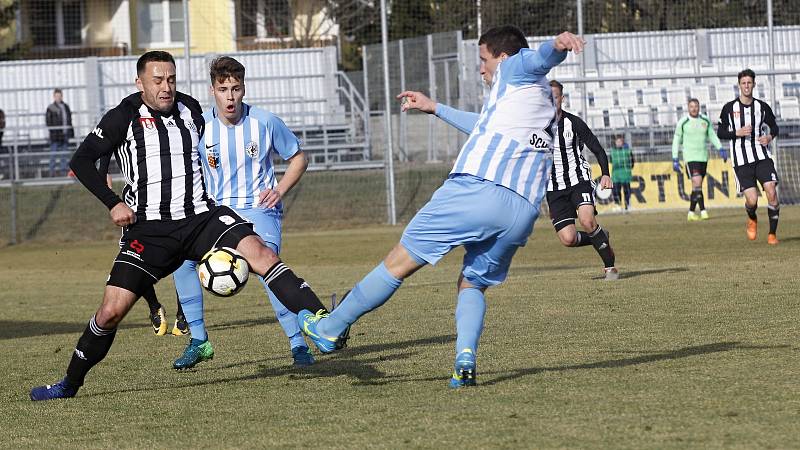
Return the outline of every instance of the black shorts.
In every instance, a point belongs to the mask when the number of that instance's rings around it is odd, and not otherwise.
[[[688,177],[691,178],[696,176],[705,177],[707,172],[707,162],[701,162],[693,161],[686,163],[686,172]]]
[[[577,217],[577,209],[583,205],[595,205],[594,196],[594,188],[591,182],[587,181],[583,181],[576,185],[563,190],[547,192],[547,200],[551,219],[554,227],[557,232],[569,225],[574,224]]]
[[[205,253],[217,246],[225,246],[235,248],[244,237],[256,234],[253,229],[253,225],[226,206],[213,206],[209,211],[184,219],[172,221],[140,221],[126,228],[120,241],[121,245],[120,251],[114,262],[107,284],[126,289],[140,295],[159,280],[171,274],[186,260],[200,260]]]
[[[779,181],[773,160],[769,158],[740,166],[734,167],[738,192],[743,192],[747,189],[757,187],[756,181],[760,182],[763,188],[764,183],[771,182],[779,183]]]

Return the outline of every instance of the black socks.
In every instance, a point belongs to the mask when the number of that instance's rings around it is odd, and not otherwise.
[[[114,340],[116,329],[106,329],[100,328],[97,324],[94,315],[87,326],[78,342],[67,370],[66,380],[73,386],[78,387],[83,386],[85,377],[91,368],[102,360],[107,354]]]
[[[589,234],[592,244],[602,259],[606,268],[614,267],[615,263],[615,256],[609,242],[608,234],[598,225],[596,229]]]
[[[298,278],[287,265],[279,261],[262,276],[269,288],[287,309],[296,314],[305,309],[315,313],[320,310],[327,312],[326,308],[321,302],[317,296],[306,282],[302,278]]]
[[[777,206],[768,205],[768,214],[770,230],[769,233],[772,234],[776,234],[778,224],[780,208]]]

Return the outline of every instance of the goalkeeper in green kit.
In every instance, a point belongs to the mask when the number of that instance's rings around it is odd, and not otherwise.
[[[683,159],[686,164],[687,176],[691,178],[692,184],[692,191],[690,197],[690,206],[687,217],[687,221],[707,220],[709,217],[705,207],[702,183],[706,173],[708,158],[707,142],[711,143],[715,149],[719,149],[719,153],[724,162],[728,157],[727,151],[722,146],[708,117],[700,113],[700,105],[697,99],[693,98],[688,101],[688,109],[689,115],[683,118],[678,123],[674,135],[672,146],[673,169],[680,175],[681,167],[679,156],[679,151],[683,146]],[[699,205],[700,215],[696,214],[694,209]]]

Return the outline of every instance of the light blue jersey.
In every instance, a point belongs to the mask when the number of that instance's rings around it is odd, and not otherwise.
[[[218,204],[238,208],[252,208],[257,206],[259,193],[267,189],[273,189],[277,183],[272,162],[273,151],[277,153],[285,160],[289,159],[300,150],[299,140],[286,126],[282,120],[268,111],[243,103],[243,115],[239,122],[233,127],[225,126],[219,118],[215,107],[203,114],[205,122],[205,132],[198,147],[202,160],[208,193]]]
[[[536,51],[525,48],[500,63],[493,77],[493,83],[471,134],[459,153],[451,174],[468,174],[497,183],[514,191],[533,202],[538,195],[537,188],[541,185],[540,172],[534,167],[536,162],[541,161],[541,153],[552,153],[552,126],[555,120],[555,107],[546,75],[550,69],[565,59],[567,53],[555,50],[552,42],[545,42]]]
[[[231,207],[240,215],[252,223],[255,231],[276,254],[280,253],[282,208],[280,202],[275,208],[266,209],[258,205],[258,196],[264,189],[273,189],[277,183],[272,162],[273,151],[286,160],[300,152],[299,141],[280,118],[269,112],[243,103],[243,116],[236,125],[229,127],[222,123],[215,108],[203,114],[205,122],[205,132],[198,147],[203,165],[206,189],[210,196],[217,204]],[[203,296],[194,261],[187,261],[173,274],[176,290],[193,338],[201,340],[207,340],[203,314]],[[297,316],[286,309],[278,300],[261,279],[277,317],[293,348],[306,345],[297,323]]]

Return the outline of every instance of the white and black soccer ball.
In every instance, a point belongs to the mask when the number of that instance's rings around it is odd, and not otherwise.
[[[202,286],[214,295],[228,297],[238,293],[246,284],[249,274],[249,265],[242,255],[234,249],[227,247],[213,249],[204,255],[198,266],[198,275]]]

